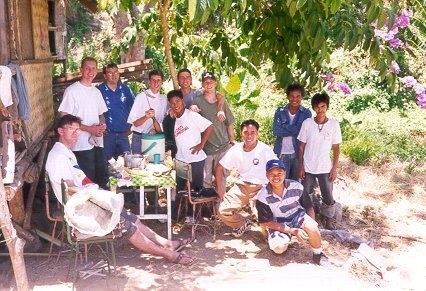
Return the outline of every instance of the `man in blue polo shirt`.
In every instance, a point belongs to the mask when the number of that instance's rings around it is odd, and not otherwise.
[[[104,156],[106,164],[112,157],[116,158],[121,155],[126,151],[130,151],[130,145],[128,137],[130,130],[130,126],[127,122],[129,114],[134,102],[134,95],[128,86],[121,82],[117,65],[113,63],[110,63],[103,68],[104,77],[106,81],[99,85],[98,88],[101,92],[106,104],[108,111],[104,114],[107,127],[107,129],[104,135]]]

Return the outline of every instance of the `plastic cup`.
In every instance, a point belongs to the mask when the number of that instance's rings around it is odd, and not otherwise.
[[[154,154],[153,156],[154,160],[154,164],[160,164],[161,160],[161,155],[159,154]]]

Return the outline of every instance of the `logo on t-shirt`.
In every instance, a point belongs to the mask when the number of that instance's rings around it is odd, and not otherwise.
[[[183,133],[189,129],[188,126],[185,126],[181,125],[176,129],[175,129],[174,133],[175,137],[176,137]]]
[[[254,158],[253,161],[253,162],[254,165],[258,165],[259,163],[259,159],[258,158]]]

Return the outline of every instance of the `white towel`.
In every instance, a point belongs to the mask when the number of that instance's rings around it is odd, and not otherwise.
[[[12,96],[11,91],[11,83],[12,73],[10,69],[6,66],[0,66],[1,75],[0,80],[0,99],[4,106],[7,107],[13,104]]]

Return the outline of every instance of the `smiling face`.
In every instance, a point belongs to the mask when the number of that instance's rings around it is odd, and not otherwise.
[[[81,75],[82,73],[81,81],[85,84],[91,84],[93,80],[96,76],[98,71],[97,68],[97,62],[92,60],[86,60],[83,65],[80,69]]]
[[[178,83],[181,89],[183,90],[187,90],[191,88],[192,82],[192,78],[190,73],[183,71],[185,72],[181,72],[178,76]]]
[[[248,147],[256,145],[258,138],[258,131],[254,125],[246,125],[241,131],[241,136],[244,142],[244,146],[250,146]]]
[[[206,93],[211,93],[215,92],[217,84],[217,83],[214,79],[210,78],[205,78],[203,82],[202,81],[202,86]]]
[[[104,74],[104,76],[108,84],[117,84],[119,80],[120,75],[117,67],[106,68],[106,74]]]
[[[163,83],[163,80],[161,76],[159,75],[152,75],[149,81],[149,87],[154,94],[158,93]]]
[[[282,168],[278,167],[275,167],[267,171],[266,176],[268,180],[271,185],[276,187],[282,185],[284,182],[286,173]]]
[[[318,104],[313,107],[315,108],[313,108],[316,113],[316,116],[320,118],[322,118],[326,116],[326,111],[327,113],[328,108],[327,104],[324,102],[319,102]]]
[[[287,97],[289,101],[290,107],[295,108],[295,109],[300,107],[303,96],[302,97],[302,92],[301,92],[298,90],[294,90],[289,93]]]
[[[179,117],[183,114],[185,109],[185,105],[184,100],[177,96],[174,96],[169,100],[170,106],[176,116]]]

